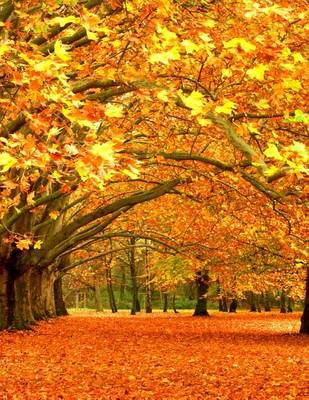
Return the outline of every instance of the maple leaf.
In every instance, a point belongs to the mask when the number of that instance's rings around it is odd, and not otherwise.
[[[283,158],[279,151],[278,150],[277,146],[273,143],[268,143],[268,147],[264,152],[265,155],[270,158],[273,158],[277,160],[282,160]]]
[[[3,173],[8,171],[11,167],[17,163],[17,159],[12,156],[8,153],[7,152],[3,152],[1,153],[0,154],[0,165],[2,168],[1,172]]]
[[[169,102],[168,93],[166,90],[162,90],[158,92],[157,91],[157,95],[156,93],[158,99],[162,100],[164,102]]]
[[[185,49],[188,54],[191,54],[199,50],[200,48],[200,46],[188,39],[186,39],[181,42],[182,45]]]
[[[261,81],[265,80],[264,79],[264,74],[266,73],[264,72],[269,70],[268,66],[263,64],[260,64],[256,66],[246,71],[248,72],[246,72],[253,80],[254,78]]]
[[[63,45],[61,41],[57,39],[54,45],[54,51],[57,56],[62,60],[64,61],[68,61],[71,60],[71,56],[69,54],[66,49],[68,48],[67,46]]]
[[[223,42],[224,47],[229,49],[230,48],[234,49],[239,47],[246,52],[250,52],[255,50],[256,48],[256,46],[245,39],[243,38],[234,38],[226,42]]]
[[[31,240],[28,238],[23,238],[25,239],[21,239],[16,242],[16,247],[20,250],[28,250],[32,244],[32,240]]]
[[[43,243],[43,241],[41,240],[37,240],[34,245],[34,247],[33,245],[34,249],[41,249],[41,247]]]
[[[105,109],[105,114],[106,116],[115,118],[119,118],[123,117],[123,107],[122,105],[108,104],[107,105]]]
[[[236,104],[233,102],[227,99],[224,99],[223,104],[222,106],[216,106],[215,111],[218,113],[223,113],[229,115],[231,115],[233,111],[236,107]]]
[[[197,91],[192,91],[189,96],[185,96],[180,92],[179,91],[179,95],[181,99],[185,106],[191,109],[191,115],[194,116],[200,114],[204,111],[206,104],[205,98],[204,98],[203,94]]]
[[[60,213],[58,210],[51,210],[53,211],[49,212],[49,217],[53,220],[55,220],[59,217]]]
[[[99,157],[112,163],[114,162],[114,158],[115,154],[114,149],[114,144],[110,141],[100,144],[95,144],[91,147],[90,152],[94,155]]]
[[[283,85],[285,89],[290,89],[294,91],[299,92],[301,90],[302,86],[300,81],[290,78],[284,78],[283,81]]]

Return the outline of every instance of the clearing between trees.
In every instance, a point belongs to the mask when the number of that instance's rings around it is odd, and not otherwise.
[[[194,318],[186,314],[172,315],[142,315],[131,317],[125,315],[96,317],[75,315],[38,323],[31,331],[5,332],[0,333],[0,398],[17,400],[58,399],[72,400],[105,399],[154,399],[175,400],[203,399],[299,400],[308,398],[309,340],[308,336],[298,335],[300,314],[286,315],[274,313],[255,315],[245,312],[234,315],[223,315],[216,312],[209,318]]]

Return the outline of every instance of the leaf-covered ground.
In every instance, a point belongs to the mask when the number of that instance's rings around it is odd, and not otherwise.
[[[209,318],[193,318],[188,315],[152,315],[110,317],[72,316],[40,323],[32,331],[12,333],[0,332],[0,399],[28,400],[47,399],[85,400],[90,399],[159,399],[187,400],[222,399],[281,400],[308,399],[309,353],[309,338],[295,334],[299,327],[299,314],[288,315],[240,313],[232,316],[215,313]]]

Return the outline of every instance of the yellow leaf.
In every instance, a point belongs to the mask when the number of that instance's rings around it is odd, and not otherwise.
[[[8,45],[4,44],[2,45],[0,45],[0,57],[4,55],[4,54],[10,50],[10,47]]]
[[[98,40],[99,38],[97,34],[91,31],[85,27],[86,31],[87,37],[89,40]]]
[[[262,109],[266,109],[270,108],[270,106],[267,100],[266,99],[262,99],[257,103],[256,104],[257,108]]]
[[[166,65],[168,65],[170,60],[180,60],[181,58],[178,47],[176,46],[175,46],[170,50],[165,52],[155,53],[150,56],[149,61],[152,64],[161,62],[162,63]]]
[[[50,70],[51,66],[55,64],[52,60],[44,60],[38,63],[34,64],[33,68],[35,71],[42,72],[46,72]]]
[[[68,46],[64,46],[60,40],[57,40],[55,43],[54,47],[54,51],[57,56],[62,60],[64,61],[68,61],[72,58],[66,50],[66,47]]]
[[[241,38],[234,38],[226,42],[223,42],[224,48],[237,48],[239,47],[246,52],[250,52],[255,50],[256,48],[256,46],[245,39]]]
[[[195,43],[190,40],[186,39],[181,42],[182,45],[185,49],[187,54],[191,54],[195,52],[196,51],[198,51],[200,47]]]
[[[203,118],[198,117],[197,119],[198,123],[202,126],[207,126],[212,124],[211,120]]]
[[[230,77],[232,76],[232,71],[229,69],[224,68],[223,70],[222,68],[221,75],[223,78]]]
[[[83,182],[87,180],[89,177],[89,170],[84,163],[80,160],[78,160],[75,165],[75,168],[80,177]]]
[[[94,144],[90,150],[90,152],[94,155],[99,157],[112,163],[114,162],[114,156],[113,143],[109,141],[102,144]]]
[[[264,79],[264,75],[265,71],[269,70],[269,69],[266,65],[262,64],[258,64],[258,65],[246,71],[248,72],[246,72],[253,80],[254,78],[261,81],[265,80]]]
[[[236,108],[236,104],[233,102],[225,98],[222,106],[217,106],[215,109],[216,112],[219,113],[223,113],[229,115],[231,115],[233,110],[234,109]]]
[[[169,100],[167,94],[168,96],[168,92],[166,90],[162,90],[157,93],[157,98],[165,102],[168,102]]]
[[[28,205],[32,205],[34,204],[34,200],[35,192],[32,192],[28,194],[26,200]]]
[[[205,27],[213,28],[216,25],[216,21],[215,21],[211,19],[208,19],[201,24]]]
[[[283,158],[279,152],[277,146],[273,143],[268,143],[268,147],[264,152],[264,153],[267,157],[276,159],[277,160],[282,160]]]
[[[32,245],[32,241],[31,240],[27,238],[28,239],[22,239],[18,240],[17,244],[16,242],[16,247],[21,250],[28,250],[31,245]]]
[[[180,93],[179,94],[180,97],[185,106],[191,109],[191,115],[194,116],[202,113],[205,107],[206,103],[203,94],[197,91],[192,91],[190,95],[186,97]]]
[[[308,160],[308,153],[305,144],[301,142],[295,141],[294,141],[293,145],[291,145],[287,148],[291,151],[298,154],[304,161],[305,162],[309,161]]]
[[[54,25],[57,24],[61,26],[59,27],[62,27],[69,23],[79,23],[81,19],[73,16],[69,16],[67,17],[56,17],[48,21],[49,26],[50,25]]]
[[[123,173],[132,179],[136,179],[138,178],[138,174],[139,172],[136,168],[132,167],[129,168],[131,169],[125,169],[124,168]]]
[[[286,78],[284,79],[283,80],[283,85],[285,89],[290,89],[297,92],[302,88],[301,82],[298,80],[297,80],[290,78]]]
[[[49,217],[53,220],[55,220],[59,217],[60,213],[58,210],[54,210],[49,213]]]
[[[41,240],[37,240],[39,241],[36,241],[34,245],[34,249],[41,249],[41,247],[43,243],[43,241]]]
[[[298,52],[294,52],[293,54],[292,52],[292,56],[294,60],[294,63],[302,63],[306,62],[306,60],[302,55],[302,54]]]
[[[119,118],[123,117],[123,106],[121,105],[107,104],[105,111],[105,115],[109,117]]]
[[[1,172],[7,172],[11,167],[17,163],[17,159],[13,157],[8,153],[7,152],[4,152],[0,153],[0,165],[2,168]]]

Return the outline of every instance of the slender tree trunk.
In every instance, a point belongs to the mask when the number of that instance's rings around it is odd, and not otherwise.
[[[62,284],[62,278],[60,277],[54,281],[54,299],[56,311],[56,315],[59,316],[63,316],[68,315],[68,314],[63,297]]]
[[[300,333],[309,335],[309,268],[307,268],[306,286],[305,293],[304,310],[301,318],[301,322]]]
[[[282,291],[280,297],[280,313],[285,313],[287,312],[286,307],[286,295],[284,291]]]
[[[232,301],[229,307],[229,312],[232,313],[236,313],[237,308],[238,304],[237,300],[236,299],[232,299]]]
[[[261,298],[260,294],[256,294],[256,302],[257,310],[260,314],[261,312],[261,306],[260,304]]]
[[[168,294],[164,292],[163,295],[163,312],[167,312],[168,310]]]
[[[106,268],[106,275],[107,289],[109,300],[110,306],[112,313],[116,313],[118,311],[115,298],[112,281],[112,277],[111,270],[110,268]]]
[[[207,310],[207,300],[206,296],[208,292],[209,286],[209,276],[208,271],[198,271],[196,274],[195,283],[196,281],[197,291],[197,301],[195,309],[193,316],[209,316],[209,314]]]
[[[122,301],[124,299],[126,283],[126,271],[125,266],[124,264],[120,264],[121,274],[120,291],[120,300]]]
[[[150,281],[151,279],[150,274],[150,270],[148,262],[148,257],[147,248],[145,251],[145,263],[146,283],[146,289],[145,308],[145,312],[148,313],[152,313],[152,289]]]
[[[136,273],[135,254],[135,246],[134,248],[135,242],[135,238],[131,238],[130,241],[130,245],[132,246],[130,250],[130,267],[132,295],[132,300],[131,315],[135,315],[138,310],[140,307],[138,303],[138,286]]]
[[[176,301],[176,295],[177,294],[173,293],[172,301],[172,305],[174,313],[178,313],[177,309],[176,308],[176,303],[175,305]]]
[[[250,312],[256,312],[257,310],[256,298],[256,294],[251,291],[248,294],[248,299],[250,307]]]

